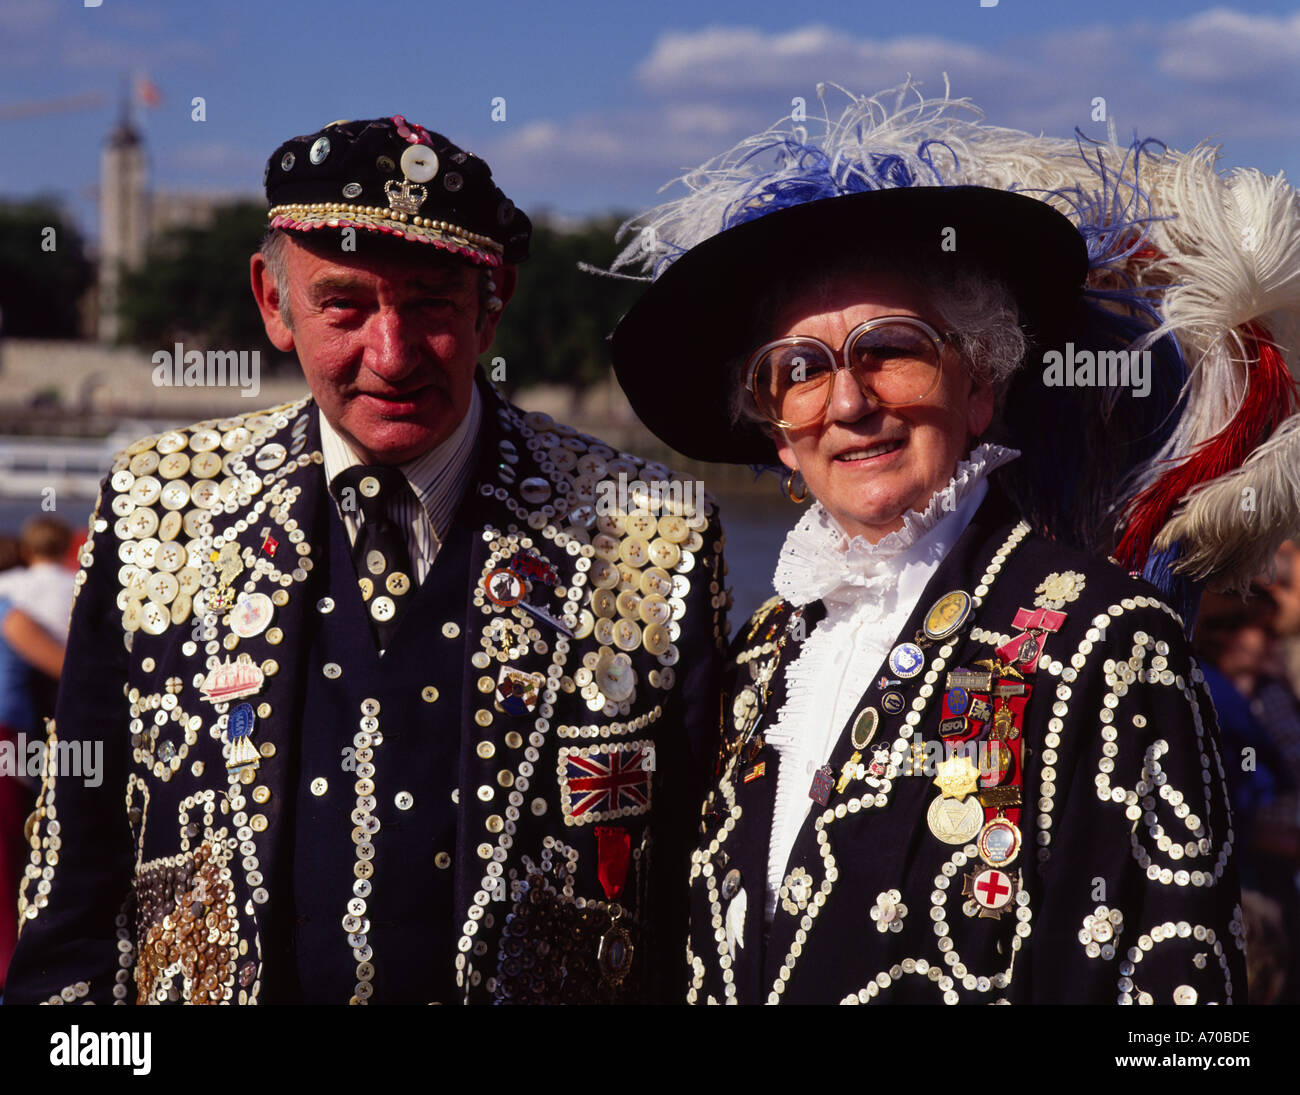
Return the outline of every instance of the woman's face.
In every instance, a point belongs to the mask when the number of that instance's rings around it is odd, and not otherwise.
[[[863,393],[847,369],[835,372],[829,406],[822,420],[807,427],[775,431],[774,438],[782,462],[801,473],[810,490],[850,536],[860,535],[873,543],[902,526],[902,516],[910,510],[923,510],[933,495],[949,483],[958,461],[968,453],[971,439],[983,433],[992,419],[994,398],[991,384],[974,384],[955,349],[944,344],[940,382],[934,392],[918,403],[886,409]],[[834,278],[827,289],[801,294],[776,316],[772,337],[812,336],[837,349],[854,327],[878,316],[915,316],[941,332],[945,328],[922,291],[910,281],[891,275],[849,275]]]

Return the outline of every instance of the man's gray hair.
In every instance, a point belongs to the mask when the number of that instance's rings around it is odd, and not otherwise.
[[[273,228],[268,231],[261,244],[260,251],[274,281],[279,299],[279,312],[282,320],[291,331],[294,323],[289,301],[289,284],[287,251],[289,234],[282,230]],[[479,311],[475,326],[481,326],[490,310],[489,303],[495,296],[496,286],[492,279],[492,268],[479,267]],[[448,255],[447,260],[456,262],[463,261]]]
[[[789,280],[774,286],[757,302],[751,316],[748,349],[728,363],[731,396],[730,415],[733,423],[748,421],[771,425],[757,409],[745,384],[745,372],[753,349],[774,338],[770,323],[796,296],[828,294],[837,279],[847,274],[889,273],[918,286],[925,295],[942,330],[955,334],[955,347],[969,373],[977,383],[990,383],[1001,396],[1029,347],[1021,326],[1015,298],[1003,283],[980,271],[948,267],[876,268],[869,262],[855,264],[844,262],[822,272],[812,279]]]
[[[289,301],[289,289],[286,252],[288,241],[287,232],[273,228],[268,230],[260,248],[260,252],[273,278],[279,300],[279,313],[286,327],[292,330],[294,323]]]

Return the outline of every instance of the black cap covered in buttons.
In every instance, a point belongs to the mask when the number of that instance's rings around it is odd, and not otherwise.
[[[270,156],[265,173],[269,227],[299,232],[350,227],[436,247],[487,267],[517,263],[527,258],[532,222],[494,185],[489,165],[441,135],[398,117],[334,122],[318,132],[286,141]]]

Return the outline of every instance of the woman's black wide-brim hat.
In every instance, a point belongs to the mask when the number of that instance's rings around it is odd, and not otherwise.
[[[1042,201],[1023,194],[976,186],[910,186],[859,192],[789,206],[722,231],[685,252],[663,272],[615,328],[612,348],[615,373],[634,410],[653,433],[681,454],[704,461],[761,465],[777,463],[774,445],[755,422],[731,423],[728,363],[752,349],[751,316],[757,300],[779,280],[784,283],[839,261],[845,254],[860,255],[872,272],[887,269],[891,256],[898,256],[900,267],[953,262],[1001,280],[1015,296],[1031,345],[1055,341],[1075,310],[1089,267],[1085,241],[1069,219]]]

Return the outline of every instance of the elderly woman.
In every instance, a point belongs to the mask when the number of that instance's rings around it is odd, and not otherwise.
[[[1229,1002],[1246,996],[1238,881],[1213,708],[1176,615],[1156,589],[1119,566],[1030,529],[1004,481],[1019,453],[990,439],[1009,387],[1043,384],[1034,361],[1065,345],[1087,311],[1096,348],[1124,345],[1139,308],[1084,309],[1084,286],[1106,280],[1077,225],[1045,201],[1004,190],[1006,156],[977,148],[981,127],[932,118],[929,133],[881,119],[874,103],[860,100],[818,146],[800,130],[757,138],[686,179],[691,195],[642,219],[656,279],[614,335],[615,370],[635,409],[662,439],[692,458],[788,468],[784,486],[792,500],[815,499],[787,537],[775,572],[775,596],[740,627],[732,647],[717,783],[706,801],[690,878],[693,917],[686,994],[690,1002]],[[1072,421],[1029,421],[1013,389],[1010,437],[1074,430]],[[907,184],[942,182],[932,146],[961,147],[957,186]],[[1068,490],[1062,468],[1031,467],[1028,481]],[[766,150],[779,153],[771,171],[754,166]]]

